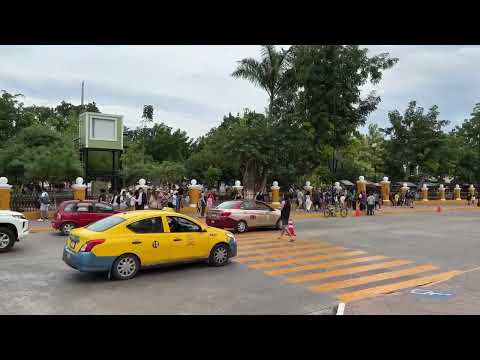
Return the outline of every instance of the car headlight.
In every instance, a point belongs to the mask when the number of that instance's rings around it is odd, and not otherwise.
[[[22,215],[11,215],[15,218],[20,219],[25,219],[23,220],[27,219]]]

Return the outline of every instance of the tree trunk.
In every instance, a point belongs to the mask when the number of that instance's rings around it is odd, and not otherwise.
[[[245,195],[246,200],[247,199],[253,199],[254,197],[255,192],[256,168],[256,163],[253,161],[248,161],[246,165],[245,164],[245,168],[243,176],[243,183]]]

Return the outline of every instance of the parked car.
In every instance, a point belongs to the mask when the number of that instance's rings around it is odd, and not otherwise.
[[[216,207],[207,211],[206,218],[207,225],[225,229],[233,229],[240,233],[246,232],[249,229],[255,228],[270,227],[281,229],[281,210],[275,209],[263,202],[252,200],[236,200],[234,201],[227,201],[220,204]]]
[[[61,203],[57,211],[54,216],[54,220],[52,222],[52,227],[57,230],[60,230],[64,235],[68,235],[72,229],[79,227],[83,227],[109,216],[121,212],[120,210],[114,210],[110,204],[91,200],[69,200]]]
[[[0,253],[5,252],[9,250],[13,247],[15,243],[29,234],[28,225],[28,221],[22,213],[8,210],[0,210]]]
[[[237,255],[237,243],[234,235],[224,230],[209,227],[190,217],[172,211],[154,210],[143,210],[118,214],[103,219],[84,228],[72,230],[66,242],[63,253],[63,261],[72,268],[84,272],[109,272],[115,279],[126,280],[133,278],[141,268],[176,263],[206,261],[213,266],[222,266],[227,264],[230,258]]]

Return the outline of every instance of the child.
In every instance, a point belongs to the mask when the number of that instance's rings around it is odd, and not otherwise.
[[[288,230],[288,234],[290,238],[289,242],[291,242],[295,241],[296,234],[295,229],[294,223],[293,220],[289,220],[287,230]]]

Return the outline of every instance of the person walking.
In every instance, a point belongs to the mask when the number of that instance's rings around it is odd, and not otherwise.
[[[282,229],[280,235],[277,239],[282,239],[284,234],[286,234],[290,236],[290,241],[294,241],[293,237],[289,234],[288,227],[289,220],[290,218],[291,206],[290,197],[288,194],[284,194],[281,204],[281,217]]]
[[[119,208],[122,210],[124,210],[128,208],[127,201],[126,190],[123,189],[121,192],[119,197],[120,201]]]
[[[147,203],[147,197],[144,191],[143,192],[143,188],[139,188],[137,197],[136,198],[135,210],[144,210]]]
[[[157,195],[157,190],[155,190],[150,193],[150,195],[148,205],[150,209],[156,209],[158,208]]]
[[[100,196],[99,194],[98,201],[101,202],[107,202],[106,190],[105,189],[101,189],[100,192]]]
[[[43,190],[39,198],[40,208],[40,219],[37,221],[48,221],[48,213],[50,202],[49,195],[47,191]]]
[[[311,210],[312,202],[310,192],[307,191],[305,197],[305,207],[307,212],[310,212]]]
[[[371,192],[370,194],[367,198],[367,215],[374,215],[375,201],[375,197]]]
[[[207,207],[208,209],[212,209],[213,207],[214,202],[214,198],[212,193],[209,193],[207,199]]]
[[[298,203],[297,211],[298,211],[303,209],[303,195],[302,191],[298,190],[297,195],[297,205]]]
[[[205,215],[205,210],[207,205],[207,201],[206,197],[205,192],[202,192],[200,199],[201,213],[201,217],[204,217]]]
[[[120,194],[117,192],[116,191],[113,195],[111,202],[112,207],[115,209],[119,209],[120,207]]]
[[[179,212],[179,201],[178,192],[176,191],[174,191],[172,195],[172,201],[171,199],[173,209],[177,212]]]

